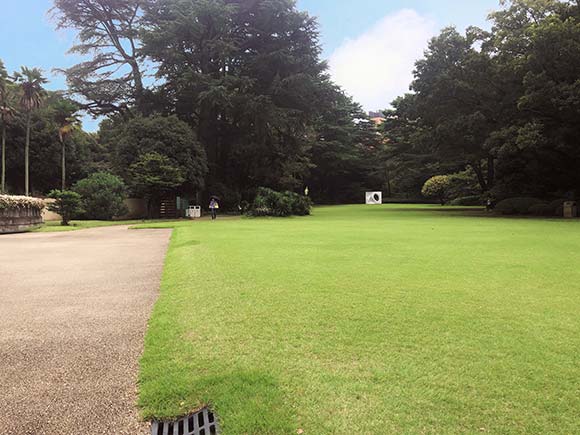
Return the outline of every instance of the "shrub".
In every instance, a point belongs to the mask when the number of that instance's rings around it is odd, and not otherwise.
[[[471,196],[461,197],[451,201],[450,205],[455,206],[481,206],[483,203],[481,196],[477,195],[478,196]]]
[[[310,198],[306,196],[301,195],[291,192],[287,192],[290,196],[292,208],[292,214],[298,216],[306,216],[310,215],[312,206],[312,202]]]
[[[495,211],[501,214],[508,215],[526,215],[531,213],[530,211],[532,207],[538,205],[546,203],[536,198],[526,197],[518,197],[514,198],[509,198],[502,201],[497,204]]]
[[[547,203],[540,203],[538,204],[532,205],[529,210],[529,214],[536,216],[553,216],[554,214],[553,208]]]
[[[448,198],[452,199],[456,199],[470,197],[476,197],[480,189],[478,180],[476,175],[472,169],[467,169],[467,170],[449,175],[450,183],[450,187],[448,191]],[[481,201],[477,203],[472,205],[480,205]],[[459,204],[463,206],[468,204]]]
[[[422,189],[422,194],[426,197],[437,198],[440,202],[443,206],[447,200],[448,196],[449,189],[451,188],[451,180],[450,176],[444,175],[436,176],[426,181]]]
[[[106,220],[111,220],[115,217],[123,216],[128,212],[124,202],[126,198],[126,188],[121,178],[106,172],[98,172],[78,182],[74,187],[74,191],[81,195],[84,212],[83,217],[87,219]]]
[[[305,216],[310,214],[312,205],[311,200],[307,197],[290,192],[278,192],[268,188],[259,188],[253,204],[250,210],[249,214],[255,216],[266,216],[285,217],[293,215]]]
[[[82,204],[82,198],[77,192],[71,191],[52,190],[47,197],[54,199],[56,201],[48,205],[48,209],[60,215],[62,220],[61,225],[65,226],[69,225],[70,220],[83,213]]]

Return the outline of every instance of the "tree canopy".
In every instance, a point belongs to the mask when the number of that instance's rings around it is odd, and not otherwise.
[[[499,198],[520,195],[534,195],[540,197],[572,196],[580,187],[580,148],[577,143],[580,88],[580,8],[573,2],[550,0],[514,0],[502,2],[505,7],[489,16],[493,26],[489,32],[470,27],[463,36],[453,28],[447,28],[431,41],[424,58],[417,62],[411,95],[395,102],[393,110],[388,112],[384,132],[390,143],[390,152],[384,163],[418,171],[427,178],[431,175],[442,175],[460,167],[472,169],[476,175],[482,192]],[[429,157],[431,174],[423,172],[426,161],[418,157]]]
[[[379,129],[359,104],[333,83],[321,55],[318,22],[289,0],[54,0],[53,12],[59,27],[76,30],[78,38],[71,51],[85,59],[64,72],[70,89],[63,93],[43,92],[44,79],[40,71],[29,67],[11,76],[0,63],[0,126],[2,134],[5,190],[22,192],[24,173],[29,166],[31,190],[44,194],[57,185],[60,168],[63,188],[95,172],[110,171],[122,178],[133,193],[139,191],[134,171],[165,167],[164,174],[174,173],[179,183],[172,183],[171,192],[200,200],[219,194],[227,207],[235,207],[244,200],[252,202],[259,187],[303,193],[306,187],[318,203],[360,202],[364,190],[383,190],[386,197],[419,199],[426,181],[436,176],[451,176],[450,197],[488,197],[531,196],[552,199],[575,196],[580,188],[580,126],[580,9],[577,2],[554,0],[502,0],[499,10],[490,14],[490,30],[471,27],[462,33],[450,26],[431,40],[423,57],[417,61],[409,92],[392,102],[385,101],[384,122]],[[89,134],[74,128],[76,108],[104,118],[98,134]]]

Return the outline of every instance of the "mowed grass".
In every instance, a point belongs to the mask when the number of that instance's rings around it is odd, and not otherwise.
[[[414,434],[499,433],[503,434],[580,433],[580,221],[488,218],[478,211],[455,211],[434,206],[318,207],[311,218],[255,219],[171,224],[175,229],[166,261],[160,297],[150,321],[140,373],[140,404],[145,419],[180,416],[208,404],[218,413],[224,435],[261,434]]]
[[[132,220],[110,221],[88,220],[74,220],[67,226],[63,226],[60,221],[48,221],[38,228],[31,231],[34,232],[59,232],[74,231],[92,228],[125,225],[134,225],[138,224],[151,223],[153,224],[162,222],[166,224],[168,223],[167,221],[157,220],[145,221],[147,220]]]

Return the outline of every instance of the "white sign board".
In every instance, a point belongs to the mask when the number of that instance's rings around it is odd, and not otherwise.
[[[369,205],[378,205],[382,204],[382,192],[367,192],[366,195],[366,204]]]

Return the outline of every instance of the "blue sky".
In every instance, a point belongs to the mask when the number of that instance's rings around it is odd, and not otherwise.
[[[324,57],[329,60],[332,75],[339,84],[368,110],[385,108],[394,97],[406,91],[412,75],[413,61],[420,56],[429,38],[444,26],[455,25],[461,29],[469,25],[486,26],[486,15],[498,6],[498,0],[473,0],[462,2],[455,0],[298,0],[298,7],[318,17],[321,28],[321,40],[324,50]],[[64,89],[64,78],[51,72],[55,68],[63,68],[74,64],[77,59],[65,54],[73,41],[74,36],[68,32],[58,31],[48,15],[52,0],[3,0],[0,22],[0,57],[11,72],[22,65],[41,67],[50,78],[49,89]],[[96,123],[86,119],[85,128],[96,129]]]

